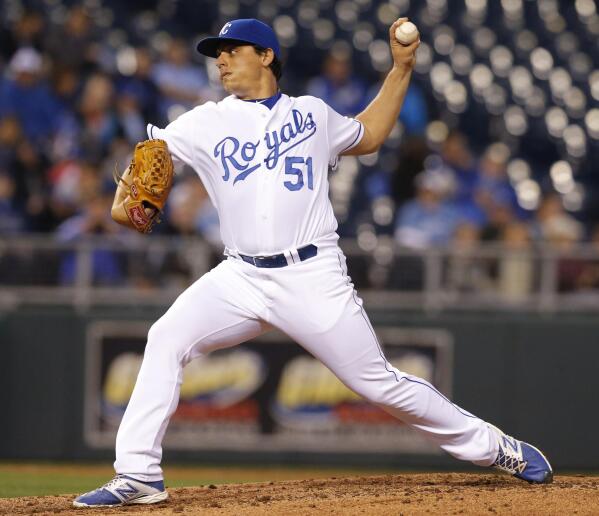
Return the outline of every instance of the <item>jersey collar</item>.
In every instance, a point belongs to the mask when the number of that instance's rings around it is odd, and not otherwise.
[[[257,103],[261,104],[265,106],[270,110],[272,109],[277,102],[281,97],[282,94],[279,90],[276,94],[270,97],[263,99],[259,99],[243,100],[246,102]]]

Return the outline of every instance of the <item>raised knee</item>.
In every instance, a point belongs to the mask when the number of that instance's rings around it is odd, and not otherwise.
[[[150,328],[148,332],[148,345],[152,344],[152,343],[161,341],[166,335],[165,327],[166,325],[162,323],[162,319],[159,319],[153,323]]]
[[[175,346],[172,345],[173,333],[168,324],[163,318],[162,318],[153,323],[148,332],[148,337],[145,352],[147,354],[170,354],[176,352]]]

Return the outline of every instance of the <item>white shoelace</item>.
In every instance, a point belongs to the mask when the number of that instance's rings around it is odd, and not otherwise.
[[[121,476],[117,474],[112,480],[108,482],[99,489],[105,489],[109,491],[117,485],[121,480]]]

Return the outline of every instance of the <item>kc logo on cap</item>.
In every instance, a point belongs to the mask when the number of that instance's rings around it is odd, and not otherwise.
[[[201,40],[197,46],[197,50],[202,54],[213,58],[217,58],[217,49],[220,44],[224,42],[233,42],[250,44],[259,46],[266,49],[271,48],[278,59],[281,59],[281,53],[280,46],[275,33],[273,29],[265,23],[255,19],[236,19],[225,23],[217,37],[208,37]]]

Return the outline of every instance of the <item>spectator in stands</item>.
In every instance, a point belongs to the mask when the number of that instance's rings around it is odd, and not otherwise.
[[[159,117],[159,111],[160,93],[152,76],[153,65],[154,67],[152,56],[146,48],[142,47],[135,48],[135,69],[131,76],[122,76],[118,79],[116,89],[119,96],[123,95],[134,98],[138,104],[141,115],[145,121],[151,121],[159,125],[168,123],[167,119],[161,120]]]
[[[544,198],[536,214],[535,227],[536,237],[553,248],[561,254],[558,260],[558,292],[570,292],[576,290],[578,278],[584,266],[584,261],[579,259],[575,255],[576,245],[581,242],[584,235],[584,228],[582,224],[564,210],[559,194],[552,193]]]
[[[485,211],[481,211],[484,222],[482,226],[482,241],[496,241],[501,240],[504,231],[508,225],[518,220],[515,216],[510,199],[500,195],[494,195],[489,197],[485,205]]]
[[[516,193],[507,176],[506,167],[510,153],[509,149],[505,144],[497,142],[488,146],[478,162],[470,150],[465,136],[458,132],[451,132],[443,146],[443,161],[455,174],[458,186],[454,200],[456,208],[461,218],[483,228],[481,236],[482,240],[489,241],[499,240],[506,226],[512,222],[524,216],[524,212],[518,204]]]
[[[470,149],[467,137],[461,132],[455,130],[450,132],[448,136],[442,144],[441,156],[445,165],[454,172],[457,183],[454,197],[458,203],[471,203],[474,198],[474,193],[478,180],[478,172],[476,168],[476,162]]]
[[[54,218],[61,222],[77,214],[86,203],[86,199],[94,197],[102,187],[102,180],[95,167],[86,162],[74,160],[68,160],[56,164],[48,171],[48,176],[50,191],[50,205]]]
[[[498,274],[498,290],[503,300],[510,302],[525,301],[532,291],[535,278],[535,264],[533,258],[530,229],[526,224],[520,221],[513,221],[504,226],[501,235],[502,254],[499,261]]]
[[[196,64],[191,62],[189,46],[184,40],[175,38],[171,40],[165,53],[160,61],[153,67],[152,76],[162,96],[160,107],[161,116],[166,120],[171,121],[180,114],[203,102],[202,91],[208,84],[207,74]]]
[[[430,150],[427,145],[425,139],[417,136],[412,136],[403,141],[399,149],[399,155],[397,168],[391,175],[390,179],[393,198],[397,204],[401,204],[414,196],[414,179],[419,172],[423,170],[425,161],[430,154]]]
[[[45,48],[56,64],[66,68],[85,72],[89,72],[95,69],[99,47],[98,43],[98,36],[95,32],[93,23],[83,5],[74,5],[69,10],[64,24],[56,26],[50,33],[47,39]]]
[[[115,113],[113,84],[110,78],[103,74],[95,73],[86,80],[79,105],[79,136],[80,144],[79,155],[90,161],[97,163],[107,154],[114,139],[122,134],[122,128]]]
[[[485,213],[489,213],[498,203],[505,205],[510,209],[515,212],[519,209],[516,193],[514,189],[510,183],[506,173],[506,165],[509,158],[509,150],[505,144],[501,143],[492,143],[485,151],[478,165],[478,172],[474,187],[474,195],[476,202],[482,209]]]
[[[147,139],[146,122],[143,116],[140,104],[136,96],[128,93],[122,93],[116,97],[116,114],[120,126],[129,144],[134,146],[138,142]]]
[[[190,235],[199,234],[207,241],[218,248],[223,246],[220,236],[219,222],[217,212],[212,204],[202,183],[195,176],[186,177],[175,185],[169,197],[167,218],[168,222],[166,232],[182,235]]]
[[[549,193],[543,198],[539,207],[535,215],[535,219],[533,223],[533,235],[538,240],[546,242],[559,248],[568,249],[573,244],[581,240],[584,233],[583,225],[572,216],[565,211],[560,196],[556,193]]]
[[[12,57],[8,66],[9,76],[0,82],[0,118],[13,115],[18,119],[25,135],[31,142],[42,146],[48,143],[56,128],[57,121],[60,117],[60,108],[57,100],[46,83],[42,78],[42,56],[34,49],[30,47],[22,47]]]
[[[17,146],[20,141],[22,136],[20,123],[15,116],[7,116],[0,119],[0,170],[10,171],[14,169],[17,158],[16,152]]]
[[[588,295],[592,301],[596,303],[596,296],[599,291],[599,225],[595,225],[591,233],[590,243],[591,245],[591,255],[587,255],[582,259],[578,273],[573,283],[577,293]]]
[[[192,235],[196,234],[196,217],[200,208],[201,200],[199,189],[200,182],[191,177],[185,177],[182,181],[178,181],[170,193],[168,203],[167,224],[164,228],[165,232],[186,236]]]
[[[119,135],[111,141],[109,151],[99,165],[100,177],[105,181],[109,182],[114,180],[114,170],[124,170],[131,160],[133,156],[133,152],[134,148],[124,135]],[[146,134],[143,139],[147,138]]]
[[[186,237],[200,235],[222,253],[223,246],[220,235],[217,212],[212,205],[202,184],[195,175],[191,176],[183,175],[174,186],[169,196],[164,224],[157,228],[158,232]],[[139,260],[143,262],[153,262],[153,266],[144,271],[135,281],[138,286],[149,286],[159,278],[162,285],[168,285],[182,288],[186,287],[193,276],[194,264],[198,257],[194,248],[189,246],[189,241],[183,241],[176,239],[169,247],[168,251],[159,256],[153,255],[151,260]]]
[[[48,212],[47,206],[46,183],[44,173],[47,166],[47,162],[43,154],[24,137],[18,120],[13,115],[0,119],[0,169],[9,173],[14,182],[13,197],[14,205],[19,207],[23,212],[27,220],[26,226],[28,230],[37,231],[54,227],[53,218]]]
[[[77,69],[55,64],[52,68],[51,77],[50,77],[52,89],[63,109],[72,109],[76,102],[82,86],[82,78],[80,73],[78,73]]]
[[[357,76],[353,75],[351,57],[351,48],[346,44],[336,44],[324,59],[321,75],[310,80],[307,86],[307,94],[320,98],[341,114],[351,116],[360,112],[367,106],[367,87],[365,82]]]
[[[15,181],[8,171],[0,169],[0,235],[16,234],[23,232],[26,228],[26,223],[25,216],[22,209],[17,202],[14,195],[15,191]]]
[[[481,293],[492,290],[494,285],[492,277],[492,265],[488,261],[475,254],[480,242],[480,230],[478,226],[469,222],[461,222],[455,227],[451,242],[453,251],[448,261],[448,287],[452,290],[462,292],[472,292]]]
[[[29,222],[28,227],[34,231],[56,228],[53,217],[48,208],[47,187],[45,172],[48,166],[47,157],[29,141],[23,138],[16,147],[16,159],[14,171],[20,191],[27,196],[25,205]]]
[[[416,198],[406,203],[401,207],[396,221],[395,238],[402,245],[415,248],[424,248],[439,245],[445,245],[449,243],[459,221],[458,213],[455,208],[448,200],[455,185],[453,177],[447,171],[439,170],[427,170],[419,174],[415,180],[417,189]]]
[[[62,242],[75,242],[83,240],[88,237],[99,235],[115,235],[121,232],[120,228],[113,222],[110,216],[110,209],[113,198],[113,191],[112,186],[99,192],[95,191],[91,193],[91,197],[84,200],[84,204],[81,212],[64,221],[57,230],[57,239]],[[94,285],[117,285],[122,283],[124,275],[124,268],[118,253],[112,250],[99,247],[94,249],[91,258],[92,276]],[[64,256],[60,268],[60,283],[65,284],[72,284],[76,282],[78,271],[77,256],[75,252],[67,252]]]
[[[202,183],[198,183],[200,190],[199,192],[200,206],[195,219],[195,226],[199,234],[203,236],[204,239],[216,248],[221,249],[223,248],[220,232],[220,224],[217,212],[209,198],[207,192]]]
[[[53,161],[58,161],[75,157],[79,149],[78,143],[80,130],[75,112],[73,108],[77,105],[77,101],[83,85],[83,77],[79,74],[77,70],[60,65],[52,67],[51,78],[52,93],[56,96],[60,111],[60,115],[56,122],[56,131],[53,140],[50,152],[50,156]]]
[[[43,36],[46,23],[44,18],[40,12],[33,10],[24,10],[18,19],[11,28],[11,30],[6,30],[4,27],[0,28],[0,54],[7,62],[20,47],[32,47],[41,52],[43,45]]]

